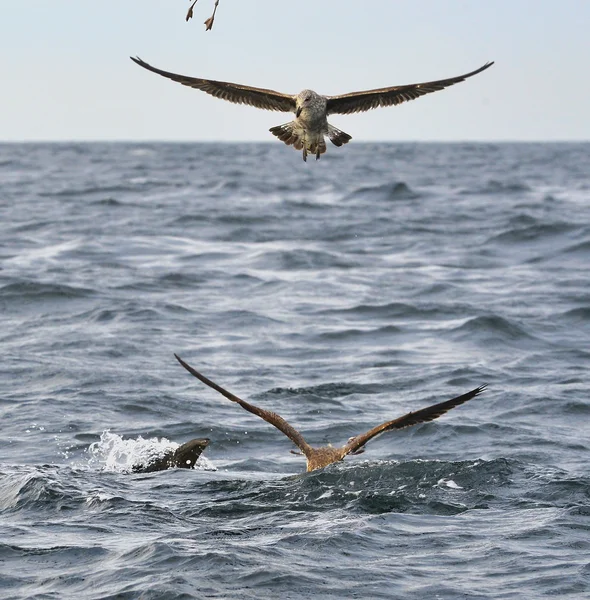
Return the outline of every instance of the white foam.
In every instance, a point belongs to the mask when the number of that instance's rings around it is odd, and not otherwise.
[[[89,465],[100,466],[104,471],[121,472],[130,472],[135,464],[145,464],[161,457],[167,452],[177,449],[180,445],[165,438],[157,438],[145,439],[140,436],[135,439],[124,439],[120,436],[107,430],[101,434],[100,440],[91,444],[86,452],[90,455]]]
[[[102,433],[99,441],[92,443],[86,451],[90,457],[88,462],[89,466],[100,468],[105,471],[116,472],[131,472],[134,465],[145,464],[162,457],[166,453],[177,449],[180,445],[165,438],[156,438],[145,439],[140,436],[134,439],[124,439],[119,435],[106,430]],[[206,457],[200,456],[193,468],[212,471],[218,470]]]
[[[452,489],[463,489],[462,487],[457,484],[457,483],[450,479],[445,479],[443,478],[438,481],[436,485],[440,487],[445,486]]]

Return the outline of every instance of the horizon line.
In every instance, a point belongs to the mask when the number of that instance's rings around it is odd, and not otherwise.
[[[132,143],[136,144],[147,143],[207,144],[275,144],[275,140],[196,140],[155,138],[151,139],[125,138],[79,138],[64,138],[32,139],[0,139],[0,144],[6,144],[79,143]],[[355,145],[364,144],[421,144],[448,144],[489,143],[504,144],[553,143],[557,144],[576,143],[589,143],[590,139],[521,139],[494,138],[488,139],[439,140],[371,140],[355,139]]]

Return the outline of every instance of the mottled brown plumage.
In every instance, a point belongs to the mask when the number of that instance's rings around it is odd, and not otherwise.
[[[304,90],[297,95],[285,94],[272,90],[219,81],[196,78],[165,71],[152,66],[139,58],[130,58],[143,68],[182,84],[205,92],[217,98],[240,104],[245,104],[266,110],[295,113],[296,117],[293,121],[271,128],[270,132],[286,144],[303,151],[303,160],[310,153],[319,158],[326,150],[324,137],[328,136],[334,145],[341,146],[352,139],[350,135],[330,125],[327,120],[327,116],[333,114],[348,114],[366,111],[379,107],[393,106],[445,88],[454,85],[487,69],[494,63],[490,62],[475,70],[466,74],[446,79],[429,82],[382,88],[333,96],[323,96],[311,90]]]
[[[259,408],[241,399],[212,381],[194,369],[175,354],[177,360],[192,375],[230,400],[237,403],[246,410],[260,417],[277,428],[289,438],[301,451],[307,459],[307,471],[312,471],[342,460],[349,454],[360,453],[367,442],[386,431],[408,427],[420,423],[434,420],[453,408],[468,401],[483,392],[487,385],[483,385],[455,398],[412,412],[393,420],[381,424],[360,435],[350,439],[347,444],[341,447],[328,446],[316,448],[309,445],[300,433],[276,413]]]

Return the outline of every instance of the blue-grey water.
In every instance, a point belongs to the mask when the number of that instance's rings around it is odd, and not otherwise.
[[[354,144],[304,164],[298,154],[280,144],[0,144],[0,597],[58,599],[140,598],[335,599],[355,598],[428,599],[586,598],[590,581],[590,144]],[[339,444],[378,423],[488,383],[487,392],[433,422],[386,434],[369,443],[365,453],[311,474],[285,435],[193,379],[174,359],[174,352],[238,395],[287,418],[313,445]],[[196,436],[212,439],[195,468],[134,475],[130,468]]]

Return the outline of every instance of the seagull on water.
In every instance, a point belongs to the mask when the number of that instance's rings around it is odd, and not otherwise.
[[[310,446],[299,432],[284,419],[276,413],[257,407],[241,399],[212,381],[194,369],[175,354],[176,359],[192,375],[230,400],[237,403],[249,412],[260,417],[278,429],[292,441],[306,457],[308,472],[313,471],[342,460],[349,454],[359,454],[364,451],[364,447],[367,442],[384,432],[395,429],[400,429],[420,423],[434,420],[453,408],[470,400],[485,390],[486,385],[480,386],[458,397],[409,413],[396,419],[385,422],[364,433],[351,438],[348,443],[341,447],[326,446],[317,448]]]
[[[272,90],[233,83],[198,78],[177,74],[159,69],[138,58],[130,57],[139,66],[184,85],[203,91],[215,97],[239,104],[244,104],[267,110],[295,113],[295,120],[271,128],[270,132],[286,144],[291,145],[297,150],[302,150],[305,162],[309,153],[316,156],[316,161],[326,150],[325,135],[334,145],[339,147],[349,142],[353,137],[328,123],[327,116],[334,114],[348,114],[367,111],[375,108],[397,105],[453,85],[484,71],[495,63],[491,61],[471,72],[451,78],[428,82],[382,88],[333,96],[325,96],[308,89],[302,91],[297,95],[286,94]]]

